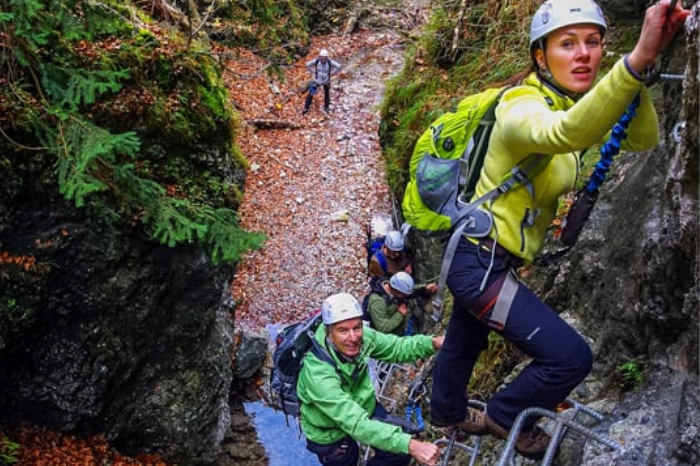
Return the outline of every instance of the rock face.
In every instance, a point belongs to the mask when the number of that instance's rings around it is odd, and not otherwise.
[[[684,83],[667,81],[662,84],[663,102],[660,116],[662,143],[647,153],[622,156],[615,176],[601,197],[579,242],[564,260],[537,272],[531,282],[555,309],[574,315],[580,323],[579,329],[593,341],[596,365],[593,378],[605,380],[606,387],[614,393],[623,384],[618,367],[630,361],[640,369],[641,383],[634,391],[622,394],[620,398],[602,393],[594,394],[618,405],[609,414],[606,424],[598,427],[627,446],[619,453],[603,453],[589,446],[582,465],[691,465],[700,463],[700,417],[698,391],[698,327],[698,151],[698,7],[696,3],[685,30],[669,54],[673,59],[664,72],[685,74]]]
[[[0,349],[0,401],[4,423],[22,419],[58,430],[83,434],[106,433],[111,442],[125,452],[157,451],[180,464],[206,464],[217,454],[229,423],[228,393],[232,379],[231,359],[232,325],[222,290],[229,290],[225,282],[231,271],[213,267],[203,252],[195,248],[169,248],[157,246],[134,231],[116,231],[74,209],[59,198],[55,186],[36,187],[32,189],[6,190],[0,201],[0,242],[4,248],[39,258],[30,269],[6,272],[0,281],[5,313],[11,296],[13,307],[24,309],[24,324],[4,334],[4,347]]]

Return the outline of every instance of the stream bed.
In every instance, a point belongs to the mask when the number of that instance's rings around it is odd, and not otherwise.
[[[305,446],[306,440],[296,418],[289,417],[289,424],[287,424],[284,413],[257,401],[244,403],[244,408],[257,432],[259,441],[265,448],[269,461],[269,466],[288,466],[292,464],[296,466],[318,466],[319,462],[315,454],[308,451]]]

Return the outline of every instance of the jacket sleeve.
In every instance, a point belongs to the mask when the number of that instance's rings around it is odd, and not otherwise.
[[[317,62],[317,59],[313,59],[307,62],[306,61],[305,67],[306,67],[308,71],[313,73],[316,70],[314,69]]]
[[[383,333],[370,328],[364,330],[364,343],[367,347],[369,357],[382,361],[389,362],[412,362],[418,359],[433,355],[436,352],[432,344],[432,336],[428,335],[416,335],[408,337],[404,336],[400,337],[396,335]]]
[[[377,330],[384,333],[391,333],[397,330],[404,322],[404,317],[398,310],[396,303],[388,303],[380,296],[373,294],[370,298],[368,305],[368,311],[372,319],[372,323]]]
[[[305,362],[306,366],[299,376],[308,378],[304,381],[305,391],[305,402],[313,405],[326,419],[325,423],[336,426],[351,437],[359,442],[388,451],[399,453],[408,453],[408,448],[411,436],[402,432],[399,427],[370,419],[370,413],[352,399],[352,397],[341,388],[340,379],[332,366],[313,357],[307,357]]]
[[[534,88],[526,89],[522,86],[506,93],[497,109],[497,119],[504,144],[510,147],[518,147],[518,152],[525,155],[532,153],[561,154],[581,150],[601,142],[637,94],[642,91],[642,103],[630,128],[628,146],[638,149],[647,149],[658,143],[658,124],[655,112],[643,84],[631,75],[625,66],[623,60],[619,60],[607,74],[584,96],[566,111],[552,111],[538,92]]]
[[[334,60],[331,60],[331,69],[330,74],[332,75],[337,73],[342,69],[342,65],[338,62]]]

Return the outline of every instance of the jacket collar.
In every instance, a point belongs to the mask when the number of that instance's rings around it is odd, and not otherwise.
[[[557,110],[567,110],[575,104],[575,100],[569,96],[560,88],[554,84],[544,79],[537,72],[532,72],[524,79],[523,84],[529,86],[537,88],[539,92],[543,95],[545,99],[552,109]]]

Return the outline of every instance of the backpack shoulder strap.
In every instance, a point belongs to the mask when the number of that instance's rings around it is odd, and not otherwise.
[[[496,109],[503,95],[512,86],[506,86],[500,90],[483,115],[479,122],[477,127],[469,141],[465,150],[460,160],[460,185],[463,186],[463,192],[465,196],[470,196],[474,192],[488,147],[491,133],[496,121]]]
[[[445,249],[436,294],[433,300],[433,318],[437,323],[441,319],[446,281],[460,238],[469,224],[469,219],[472,212],[481,205],[492,200],[516,186],[521,185],[525,186],[531,196],[534,196],[534,189],[530,180],[546,166],[552,155],[535,153],[530,155],[522,162],[512,169],[501,184],[473,202],[469,203],[461,213],[460,218],[455,222],[453,231]]]
[[[340,377],[341,383],[343,382],[342,374],[338,366],[329,353],[324,347],[320,345],[316,339],[313,331],[309,331],[308,335],[310,339],[312,345],[311,350],[316,357],[332,366],[336,371]]]

